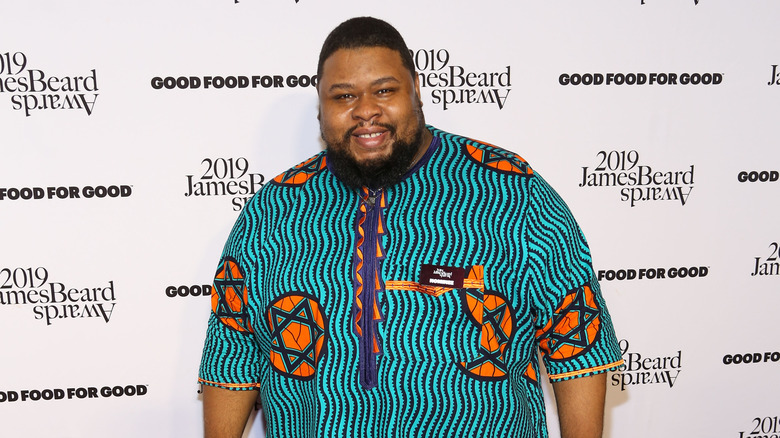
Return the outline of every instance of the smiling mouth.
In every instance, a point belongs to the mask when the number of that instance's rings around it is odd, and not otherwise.
[[[357,137],[362,138],[375,138],[380,136],[381,134],[382,136],[382,132],[374,132],[376,133],[363,134],[357,135]]]

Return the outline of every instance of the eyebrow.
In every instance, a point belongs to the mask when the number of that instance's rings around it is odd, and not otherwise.
[[[392,82],[393,83],[401,83],[398,79],[393,76],[388,76],[379,78],[371,82],[369,86],[377,86]],[[341,90],[351,90],[355,88],[355,85],[351,83],[335,83],[329,87],[328,91]]]

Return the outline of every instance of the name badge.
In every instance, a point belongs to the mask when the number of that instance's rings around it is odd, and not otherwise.
[[[432,286],[454,288],[463,288],[465,273],[465,268],[423,264],[421,268],[420,279],[419,283],[428,286]]]

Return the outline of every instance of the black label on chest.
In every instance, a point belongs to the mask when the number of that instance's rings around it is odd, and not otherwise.
[[[462,288],[465,275],[465,269],[463,268],[424,264],[421,268],[419,283],[423,285],[453,288]]]

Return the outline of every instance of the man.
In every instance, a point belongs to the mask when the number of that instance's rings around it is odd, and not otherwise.
[[[276,177],[247,204],[230,235],[215,278],[211,317],[199,376],[203,387],[206,437],[240,437],[258,394],[269,437],[471,437],[476,436],[547,437],[537,351],[541,351],[556,396],[563,437],[601,437],[607,371],[620,365],[620,352],[594,276],[587,244],[564,202],[520,157],[502,149],[425,125],[418,81],[408,48],[396,30],[384,21],[365,17],[349,20],[334,29],[323,45],[318,66],[319,122],[327,150]]]

